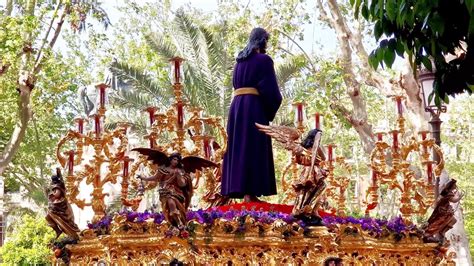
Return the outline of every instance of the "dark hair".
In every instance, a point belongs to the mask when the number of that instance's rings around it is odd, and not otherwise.
[[[56,168],[56,174],[52,176],[51,177],[51,185],[54,186],[59,186],[64,189],[65,189],[65,186],[63,178],[61,172],[60,168]]]
[[[451,179],[444,187],[441,193],[440,192],[441,196],[445,196],[449,194],[449,193],[457,187],[456,183],[458,182],[454,179]]]
[[[237,62],[241,62],[248,58],[256,49],[260,49],[261,54],[262,53],[266,53],[267,42],[269,38],[269,34],[268,33],[265,29],[258,27],[252,30],[249,37],[247,45],[242,51],[240,51],[236,59]]]
[[[182,157],[180,153],[176,152],[172,153],[168,158],[168,163],[165,165],[168,166],[170,165],[172,160],[175,158],[179,159],[178,160],[178,167],[182,168],[183,167],[181,161],[182,161]]]
[[[337,264],[342,263],[343,260],[340,258],[334,257],[330,257],[324,261],[324,266],[328,266],[330,262],[333,262]]]
[[[317,133],[318,132],[322,132],[321,130],[317,129],[314,129],[310,130],[305,138],[301,143],[301,147],[302,146],[307,149],[311,149],[312,148],[314,143],[314,139]]]

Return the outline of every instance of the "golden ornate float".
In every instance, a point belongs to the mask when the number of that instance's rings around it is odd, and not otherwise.
[[[234,265],[258,264],[323,265],[332,259],[342,259],[343,265],[455,265],[452,261],[453,254],[446,254],[445,248],[437,243],[425,243],[423,231],[414,225],[412,220],[415,215],[424,215],[435,200],[433,177],[439,175],[443,167],[442,152],[432,139],[427,138],[426,132],[421,132],[421,138],[406,135],[404,120],[401,112],[398,121],[398,129],[391,132],[392,144],[385,142],[382,133],[377,134],[376,147],[370,157],[373,181],[367,191],[365,218],[344,217],[346,201],[345,191],[349,181],[348,177],[336,175],[334,169],[338,165],[350,172],[351,168],[342,157],[333,158],[334,143],[327,146],[327,157],[318,165],[326,172],[327,191],[326,196],[336,202],[323,217],[324,226],[311,226],[290,216],[289,212],[279,213],[278,208],[263,211],[258,209],[232,209],[220,210],[216,206],[229,203],[219,192],[219,170],[206,169],[194,175],[194,188],[201,182],[205,187],[204,205],[216,207],[208,210],[191,211],[185,228],[171,228],[159,213],[135,213],[143,197],[143,192],[132,195],[130,191],[153,189],[157,184],[144,186],[136,176],[144,168],[157,170],[143,155],[129,154],[127,133],[129,125],[121,124],[111,132],[103,128],[106,111],[105,106],[105,93],[108,85],[99,84],[100,104],[97,113],[91,117],[94,127],[90,132],[84,132],[85,118],[77,118],[77,130],[70,130],[58,144],[57,157],[60,164],[67,169],[65,184],[68,192],[67,199],[80,208],[91,206],[94,213],[94,217],[89,229],[82,230],[78,243],[69,245],[57,254],[67,255],[71,265],[132,265],[181,263],[195,265],[222,265],[230,262]],[[189,106],[183,98],[181,68],[182,58],[173,58],[174,74],[173,88],[176,100],[171,108],[160,113],[156,107],[149,107],[144,110],[150,118],[150,129],[145,137],[151,148],[163,151],[177,151],[184,155],[199,156],[220,165],[225,151],[226,134],[221,120],[215,117],[204,117],[199,108]],[[368,217],[378,203],[381,186],[400,192],[400,216],[390,222]],[[106,215],[104,185],[120,183],[122,205],[129,208],[128,212]],[[413,152],[419,154],[422,165],[426,167],[426,175],[417,176],[410,166],[410,156]],[[298,165],[293,153],[293,159],[284,172],[291,171],[292,182],[298,179],[308,166]],[[81,182],[92,185],[93,189],[89,199],[79,199]],[[295,199],[295,194],[282,177],[287,202]],[[302,134],[304,130],[302,122],[303,104],[298,103],[298,131]],[[429,160],[431,149],[442,159],[433,167],[434,162]],[[93,152],[87,159],[84,153],[86,148]],[[319,114],[315,114],[317,127],[319,123]],[[394,97],[399,105],[401,97]]]

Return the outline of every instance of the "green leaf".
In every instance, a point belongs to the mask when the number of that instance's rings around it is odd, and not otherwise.
[[[474,10],[474,0],[464,0],[469,12],[471,15],[471,20],[472,18],[472,13]]]
[[[443,99],[446,104],[449,104],[449,98],[447,94],[446,94]]]
[[[427,56],[425,56],[421,58],[421,61],[422,63],[426,68],[428,70],[431,72],[433,70],[432,67],[432,63],[429,57]]]
[[[391,68],[392,65],[395,59],[395,54],[394,49],[393,51],[390,47],[386,47],[388,48],[385,48],[383,57],[384,63],[385,63],[387,67]]]
[[[440,36],[444,34],[445,27],[446,21],[436,12],[434,12],[433,15],[432,19],[429,20],[429,24],[433,32],[436,36]]]
[[[467,86],[471,93],[474,92],[474,85],[467,85]]]
[[[375,56],[377,60],[379,63],[383,61],[384,48],[381,47],[377,48],[377,49],[375,53]]]
[[[361,0],[355,0],[355,4],[354,13],[355,19],[358,19],[359,12],[361,3]]]
[[[395,50],[396,48],[396,51],[397,55],[403,58],[404,58],[404,54],[405,50],[403,42],[401,40],[397,40]]]
[[[364,4],[362,7],[361,13],[363,17],[367,20],[369,19],[369,11],[368,7]]]
[[[397,11],[398,11],[396,0],[387,0],[386,3],[386,12],[387,16],[390,21],[394,21],[397,15]]]
[[[382,24],[380,20],[379,20],[375,23],[374,28],[374,36],[376,40],[377,42],[381,36],[382,36],[383,32]]]
[[[429,95],[428,96],[428,101],[427,105],[430,105],[432,101],[434,96],[434,92],[433,92]]]
[[[474,15],[471,15],[469,22],[469,23],[468,33],[469,37],[473,38],[471,37],[474,33]]]
[[[436,106],[439,106],[437,107],[441,106],[441,100],[439,96],[437,95],[436,94],[434,101]]]
[[[374,70],[377,70],[379,63],[379,61],[377,59],[376,53],[375,51],[377,50],[375,50],[371,52],[369,56],[368,61],[371,66]]]

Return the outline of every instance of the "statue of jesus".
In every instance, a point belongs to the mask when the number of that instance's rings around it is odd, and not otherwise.
[[[227,150],[223,161],[222,184],[222,194],[234,198],[244,198],[245,202],[259,201],[258,196],[276,195],[276,186],[271,138],[258,130],[255,123],[268,125],[274,118],[282,100],[275,73],[273,61],[266,53],[267,43],[270,35],[262,28],[255,28],[251,32],[247,46],[239,53],[233,74],[234,96],[230,108],[227,127],[228,141]]]

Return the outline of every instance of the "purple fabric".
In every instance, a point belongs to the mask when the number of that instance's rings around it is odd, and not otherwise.
[[[259,95],[241,95],[234,98],[231,104],[227,126],[228,142],[227,150],[223,161],[222,184],[222,194],[235,198],[241,198],[245,195],[259,196],[276,194],[276,185],[271,141],[270,137],[256,129],[255,122],[266,125],[273,120],[282,101],[282,97],[278,87],[272,60],[267,54],[254,53],[245,60],[235,65],[233,77],[233,85],[235,89],[246,87],[254,87],[259,91]]]

